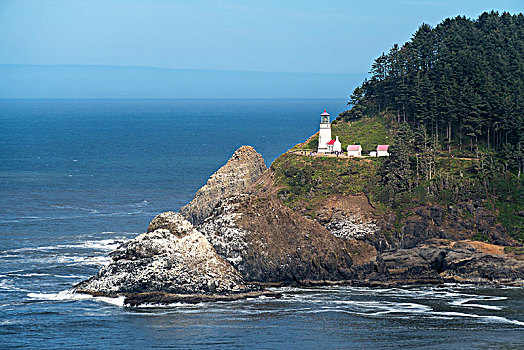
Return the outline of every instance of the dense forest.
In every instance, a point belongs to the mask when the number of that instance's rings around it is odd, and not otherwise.
[[[520,240],[524,239],[524,16],[505,13],[483,13],[475,21],[461,16],[445,20],[433,28],[426,24],[422,25],[407,43],[401,46],[396,45],[376,59],[371,66],[370,77],[354,90],[349,99],[350,109],[339,116],[338,120],[349,121],[376,116],[386,119],[396,136],[390,148],[391,157],[384,162],[381,171],[381,192],[378,200],[397,208],[408,207],[416,198],[450,204],[459,201],[482,200],[487,205],[498,211],[500,220],[512,235]]]
[[[408,122],[414,129],[423,128],[427,138],[435,147],[451,152],[453,147],[478,152],[479,146],[486,151],[505,152],[510,166],[523,170],[524,126],[524,15],[492,12],[482,14],[475,21],[461,16],[445,20],[433,28],[426,24],[421,25],[409,42],[401,46],[396,45],[376,59],[372,65],[369,78],[351,94],[349,103],[353,108],[342,115],[343,119],[357,118],[363,115],[384,112],[394,115],[398,122]]]

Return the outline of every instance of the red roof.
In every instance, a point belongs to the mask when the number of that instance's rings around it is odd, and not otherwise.
[[[348,151],[359,151],[361,150],[361,146],[359,145],[349,145],[348,147]]]
[[[377,147],[377,151],[388,151],[388,149],[389,145],[378,145]]]
[[[330,116],[329,112],[328,114],[326,108],[323,113],[322,112],[321,116]]]
[[[333,145],[335,142],[335,140],[331,140],[326,144],[329,145]]]

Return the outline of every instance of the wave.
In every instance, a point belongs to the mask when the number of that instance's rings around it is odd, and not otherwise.
[[[108,256],[87,256],[89,257],[81,256],[59,256],[55,259],[50,261],[55,261],[61,264],[78,265],[103,265],[107,264],[111,262],[111,258]]]
[[[202,308],[206,306],[205,303],[196,303],[196,304],[176,302],[177,303],[163,304],[158,304],[150,303],[138,305],[133,307],[135,309],[169,309],[173,308],[182,309],[186,309],[185,311],[188,313],[198,313],[202,311]]]
[[[82,279],[87,278],[87,276],[73,275],[53,275],[53,277],[67,279]]]
[[[4,279],[5,280],[0,280],[0,291],[11,292],[29,292],[28,290],[15,286],[14,284]]]
[[[490,322],[505,323],[524,327],[524,322],[497,315],[485,315],[473,313],[457,312],[452,310],[435,311],[433,307],[442,310],[443,304],[451,305],[452,307],[477,308],[485,310],[497,311],[504,310],[504,306],[491,305],[485,303],[507,300],[506,296],[477,295],[450,288],[443,290],[435,290],[434,286],[421,287],[405,289],[399,288],[385,288],[379,289],[364,287],[341,286],[326,290],[331,293],[325,293],[326,288],[275,288],[274,290],[284,294],[283,298],[276,300],[293,306],[294,310],[301,313],[344,313],[361,317],[382,317],[403,319],[446,318],[471,318],[483,322]],[[394,300],[398,298],[415,300],[415,302],[405,302]],[[302,307],[312,305],[313,310]],[[346,300],[346,298],[357,298],[357,300]],[[367,300],[358,300],[364,296]]]
[[[93,300],[98,301],[117,306],[124,307],[124,296],[114,298],[104,297],[96,297],[86,294],[75,293],[73,290],[66,290],[56,293],[28,293],[26,297],[33,299],[52,301],[60,301],[83,300]]]
[[[100,212],[96,209],[86,208],[69,205],[52,205],[51,207],[58,209],[69,209],[74,210],[83,211],[91,213],[96,213]]]
[[[459,317],[474,318],[483,320],[487,322],[506,323],[512,324],[520,326],[524,326],[524,322],[517,320],[512,320],[501,316],[485,315],[481,315],[464,313],[458,312],[443,311],[441,312],[432,312],[431,314],[433,315],[449,317]]]
[[[478,308],[486,309],[491,310],[501,310],[504,308],[500,306],[482,304],[472,303],[469,302],[482,301],[496,301],[508,299],[505,297],[473,297],[471,298],[467,298],[455,300],[450,302],[449,304],[455,306],[463,307]]]
[[[111,257],[104,255],[98,256],[72,255],[54,254],[49,256],[43,257],[23,257],[23,264],[33,264],[33,268],[35,264],[42,265],[47,268],[56,267],[79,266],[95,266],[99,267],[107,264],[111,262]]]
[[[494,323],[505,323],[520,326],[524,326],[524,322],[507,318],[502,316],[490,315],[480,315],[472,313],[467,313],[451,311],[434,311],[431,307],[424,305],[409,303],[373,302],[368,302],[348,301],[345,303],[360,306],[356,308],[346,308],[326,305],[317,310],[298,310],[295,312],[306,313],[329,313],[333,312],[342,313],[365,317],[383,317],[406,318],[419,317],[456,319],[454,318],[472,318],[483,322]],[[379,309],[379,311],[372,312],[372,309]]]
[[[40,251],[60,250],[65,249],[89,249],[105,251],[111,251],[116,249],[119,245],[128,240],[128,238],[124,236],[119,237],[115,237],[114,239],[90,240],[79,243],[73,244],[63,244],[46,246],[32,247],[26,247],[2,251],[0,253],[13,253],[17,252]]]
[[[44,273],[7,273],[7,276],[20,277],[31,277],[46,276],[50,276],[50,274]]]
[[[83,248],[101,250],[114,250],[120,246],[123,242],[128,240],[124,237],[114,239],[94,240],[86,241],[82,243],[78,244],[69,245],[65,245],[62,247],[69,248]]]
[[[150,203],[146,200],[144,200],[138,203],[132,204],[132,206],[139,207],[143,207],[148,205]]]
[[[18,217],[14,217],[0,220],[0,223],[10,224],[12,223],[35,222],[52,221],[56,221],[78,219],[86,218],[91,217],[103,217],[124,216],[141,215],[146,213],[142,210],[126,211],[119,212],[103,213],[97,210],[93,209],[85,209],[88,213],[81,215],[63,215],[44,217],[38,216]]]

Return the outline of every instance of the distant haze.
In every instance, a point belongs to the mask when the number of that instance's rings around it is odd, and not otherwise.
[[[31,97],[48,98],[135,98],[218,98],[222,97],[233,98],[304,98],[315,97],[346,98],[367,74],[374,59],[390,49],[393,44],[406,42],[422,23],[434,26],[446,18],[460,15],[475,18],[485,11],[507,11],[515,13],[524,11],[524,0],[332,0],[326,1],[304,0],[196,0],[0,0],[0,66],[0,98]]]
[[[141,67],[54,65],[47,66],[29,65],[0,65],[0,98],[227,98],[231,97],[242,98],[311,98],[332,97],[345,99],[367,74],[282,73],[168,69]]]

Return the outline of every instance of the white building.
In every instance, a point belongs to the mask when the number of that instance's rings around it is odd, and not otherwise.
[[[383,156],[388,156],[390,155],[388,151],[389,145],[378,145],[377,148],[377,155],[378,157]]]
[[[331,132],[330,113],[329,115],[325,109],[321,116],[319,132],[318,151],[320,153],[325,153],[329,152],[328,144],[331,140]]]
[[[377,157],[377,152],[375,151],[373,151],[369,153],[369,156],[372,157]]]
[[[348,156],[362,157],[361,156],[362,149],[361,145],[348,145]]]
[[[327,148],[329,153],[333,153],[337,152],[341,153],[341,143],[338,136],[336,136],[336,140],[330,140],[327,144]]]

